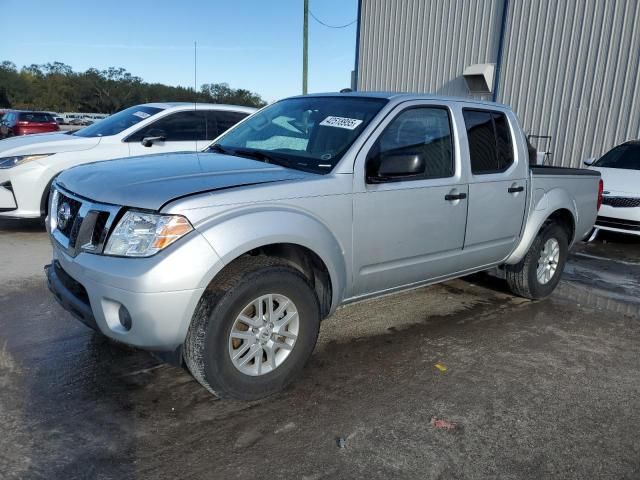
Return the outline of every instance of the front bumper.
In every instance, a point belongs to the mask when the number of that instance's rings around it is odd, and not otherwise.
[[[42,200],[44,191],[51,177],[43,166],[36,161],[32,161],[9,169],[0,169],[0,218],[37,218],[41,217]]]
[[[595,223],[595,227],[600,229],[629,234],[640,235],[640,207],[625,208],[615,207],[609,205],[603,204],[599,212]]]
[[[87,297],[86,291],[82,285],[75,281],[64,272],[57,261],[52,264],[45,266],[48,287],[62,307],[87,326],[95,330],[99,331],[95,318]]]
[[[640,235],[640,221],[627,220],[618,218],[601,216],[599,215],[594,226],[599,229],[622,233],[636,235]]]
[[[17,209],[17,202],[13,191],[13,187],[10,181],[7,181],[0,183],[0,212],[8,212],[13,211]]]
[[[60,304],[75,317],[90,327],[119,342],[157,352],[174,352],[181,346],[185,338],[194,312],[211,276],[223,266],[206,240],[197,231],[152,257],[144,258],[121,258],[82,253],[75,257],[70,256],[53,240],[53,262],[46,270],[49,287]],[[127,329],[120,321],[120,311],[123,306],[131,317],[131,326]]]

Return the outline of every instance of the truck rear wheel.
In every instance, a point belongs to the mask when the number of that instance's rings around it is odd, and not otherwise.
[[[313,289],[303,274],[281,260],[262,256],[239,258],[206,292],[192,321],[184,346],[184,358],[191,373],[202,385],[217,396],[251,400],[268,396],[284,388],[300,374],[315,346],[319,330],[320,316],[319,302]]]
[[[540,231],[523,260],[522,259],[518,264],[506,267],[506,279],[511,290],[514,294],[531,299],[540,299],[549,296],[558,285],[568,254],[568,239],[566,231],[559,225],[555,223],[547,223]]]

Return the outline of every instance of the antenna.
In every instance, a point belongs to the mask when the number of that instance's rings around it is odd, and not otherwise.
[[[302,94],[305,95],[307,94],[308,69],[308,24],[309,4],[309,0],[304,0],[303,7],[303,69],[302,90]]]
[[[197,41],[194,41],[194,114],[197,120]],[[198,142],[196,139],[195,148],[195,152],[198,153]],[[204,124],[204,118],[203,121]],[[205,128],[206,130],[206,125]]]

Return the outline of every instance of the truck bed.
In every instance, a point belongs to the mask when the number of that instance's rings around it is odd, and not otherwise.
[[[599,177],[601,175],[597,171],[579,168],[558,167],[554,166],[537,166],[530,166],[531,173],[537,175],[565,175],[574,176],[576,175],[593,176]]]

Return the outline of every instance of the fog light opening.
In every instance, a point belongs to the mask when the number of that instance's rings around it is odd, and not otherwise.
[[[126,308],[122,304],[119,308],[118,313],[119,321],[122,327],[127,331],[131,330],[132,323],[132,319],[130,314]]]

